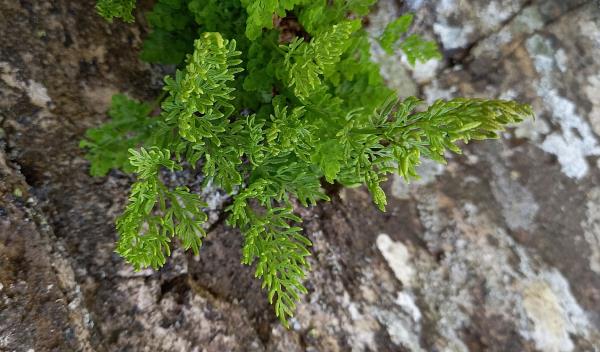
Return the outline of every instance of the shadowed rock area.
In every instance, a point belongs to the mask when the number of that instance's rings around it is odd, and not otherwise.
[[[104,178],[92,178],[78,144],[86,129],[103,123],[112,93],[123,92],[140,99],[153,99],[160,89],[165,69],[140,62],[137,57],[147,31],[142,13],[151,7],[151,1],[142,1],[136,24],[108,23],[95,14],[93,1],[0,0],[0,351],[551,351],[597,351],[600,346],[600,18],[598,1],[560,0],[380,0],[370,20],[369,31],[378,36],[385,24],[407,10],[416,13],[416,30],[440,43],[446,59],[410,67],[401,53],[387,58],[375,44],[374,55],[390,85],[402,95],[417,95],[429,101],[459,96],[515,99],[533,104],[538,118],[508,129],[501,140],[469,144],[462,155],[451,155],[447,166],[423,162],[420,180],[407,185],[398,177],[387,182],[388,212],[378,212],[364,188],[343,190],[330,203],[298,211],[305,220],[306,233],[314,243],[306,294],[288,331],[279,324],[251,268],[240,264],[241,235],[224,224],[220,210],[227,198],[216,190],[203,190],[211,205],[211,230],[198,258],[177,250],[162,270],[135,272],[114,253],[114,220],[124,206],[131,177],[114,171]],[[194,183],[201,175],[180,175]]]

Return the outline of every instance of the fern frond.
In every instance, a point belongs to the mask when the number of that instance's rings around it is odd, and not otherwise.
[[[347,12],[355,14],[359,16],[364,16],[368,14],[371,6],[375,4],[378,0],[344,0],[344,7]]]
[[[294,87],[295,93],[299,98],[304,99],[310,96],[315,89],[321,84],[320,76],[330,74],[335,64],[339,62],[342,54],[350,45],[350,36],[360,28],[360,22],[356,21],[347,21],[337,24],[317,35],[310,43],[306,43],[301,39],[297,38],[287,46],[281,46],[286,51],[285,64],[288,71],[288,86]]]
[[[164,167],[171,171],[181,169],[179,165],[170,159],[170,151],[157,148],[145,149],[141,147],[140,151],[131,150],[131,163],[135,168],[138,175],[138,180],[132,187],[128,204],[123,214],[118,218],[116,223],[119,236],[116,251],[137,270],[150,266],[154,268],[158,268],[165,264],[166,256],[170,256],[170,244],[171,238],[176,237],[180,239],[185,249],[191,249],[197,254],[202,243],[202,238],[206,235],[202,225],[208,218],[201,210],[205,205],[197,195],[190,193],[186,187],[179,187],[171,191],[159,180],[159,169]]]
[[[151,106],[129,98],[121,94],[117,94],[112,97],[111,107],[108,113],[110,121],[99,127],[87,130],[85,137],[80,143],[80,147],[87,149],[86,157],[91,163],[90,173],[94,176],[104,176],[112,169],[119,169],[126,172],[134,171],[129,162],[129,149],[138,147],[145,144],[149,139],[156,119],[150,117]]]
[[[120,18],[126,22],[133,22],[134,18],[132,13],[135,8],[136,4],[136,0],[98,0],[96,6],[98,13],[107,20],[111,22],[113,18]]]
[[[413,22],[414,16],[413,14],[406,14],[389,23],[386,27],[383,33],[379,39],[380,44],[385,51],[389,54],[393,54],[394,46],[401,36],[406,33]]]
[[[432,41],[427,41],[417,34],[413,34],[407,37],[403,40],[399,40],[408,30],[413,22],[414,14],[405,14],[394,21],[390,22],[385,29],[379,40],[381,46],[388,54],[392,55],[398,45],[406,56],[409,63],[414,66],[417,61],[424,63],[432,59],[442,59],[442,55],[440,52],[436,43]]]
[[[146,62],[169,64],[180,64],[185,58],[187,54],[193,51],[193,43],[197,36],[193,15],[188,9],[188,0],[158,0],[154,6],[151,12],[146,14],[147,21],[152,30],[143,43],[143,49],[139,57]]]
[[[284,325],[288,326],[287,318],[293,315],[301,294],[306,294],[307,290],[302,282],[306,278],[306,273],[310,268],[306,257],[311,256],[308,248],[312,243],[300,233],[302,228],[288,224],[291,222],[301,222],[300,218],[292,213],[291,208],[271,208],[264,215],[254,217],[251,221],[249,227],[244,233],[243,262],[248,265],[252,264],[258,258],[255,275],[263,281],[262,287],[267,289],[269,302],[274,305],[276,315]]]
[[[219,33],[204,33],[200,39],[196,40],[194,53],[188,57],[186,68],[182,71],[177,71],[175,78],[169,77],[165,79],[165,90],[169,95],[162,104],[163,111],[161,115],[166,123],[177,129],[178,133],[192,151],[195,161],[203,156],[206,160],[204,170],[206,175],[228,191],[232,190],[234,186],[241,184],[242,178],[236,167],[241,163],[239,149],[234,146],[223,146],[222,139],[227,137],[229,129],[233,127],[228,119],[234,109],[232,102],[234,89],[228,85],[234,80],[235,74],[241,72],[241,68],[235,67],[242,62],[237,58],[240,54],[235,48],[235,41],[224,40]]]
[[[276,97],[273,101],[274,113],[270,115],[270,122],[266,134],[266,141],[270,151],[271,155],[276,156],[287,153],[292,152],[301,160],[307,161],[310,156],[310,150],[314,144],[314,127],[307,122],[303,117],[306,107],[300,106],[293,108],[291,112],[288,112],[288,107],[285,101],[282,97]]]
[[[512,101],[458,98],[448,101],[438,100],[425,111],[414,112],[423,103],[415,98],[409,98],[400,103],[389,102],[367,123],[359,128],[352,119],[337,135],[347,157],[341,171],[347,179],[342,178],[342,182],[358,182],[366,184],[371,191],[378,206],[383,209],[385,202],[385,195],[378,185],[385,180],[385,175],[392,172],[397,172],[407,180],[417,177],[416,167],[420,162],[422,156],[441,163],[445,163],[444,155],[447,150],[456,153],[462,152],[456,144],[460,141],[467,143],[471,140],[497,138],[497,132],[503,130],[506,125],[519,122],[527,118],[533,117],[533,111],[529,105],[516,103]]]
[[[293,9],[295,5],[307,2],[307,0],[241,0],[244,7],[246,7],[248,15],[246,31],[246,36],[251,40],[257,39],[260,35],[263,29],[273,29],[273,16],[285,17],[287,11]]]
[[[209,120],[220,120],[230,115],[233,110],[233,105],[231,104],[233,88],[229,87],[228,83],[234,80],[234,75],[243,69],[234,67],[242,62],[236,58],[241,53],[235,50],[235,41],[224,40],[219,33],[204,33],[202,37],[195,41],[195,51],[188,58],[185,71],[178,70],[174,78],[170,77],[165,78],[165,90],[169,95],[162,105],[166,123],[177,122],[181,137],[191,142],[196,142],[204,138],[214,137],[216,131],[211,128]],[[197,118],[197,114],[203,115],[202,119]]]
[[[271,207],[270,203],[261,202],[269,191],[266,187],[268,180],[257,180],[236,198],[230,209],[232,213],[230,222],[241,228],[244,236],[244,244],[242,252],[242,264],[251,265],[257,260],[255,276],[263,280],[262,287],[267,289],[269,302],[274,305],[276,315],[284,325],[288,327],[288,317],[293,316],[296,304],[300,299],[300,295],[308,293],[303,283],[310,266],[306,258],[311,255],[308,249],[312,244],[306,237],[301,234],[301,228],[290,224],[301,222],[300,218],[293,213],[291,207]],[[267,207],[259,213],[250,207],[249,199],[258,199],[261,204]]]
[[[440,52],[436,43],[432,41],[427,41],[417,34],[413,34],[406,38],[400,45],[401,49],[406,55],[409,63],[414,66],[417,61],[424,63],[432,59],[436,59],[438,60],[444,58]]]

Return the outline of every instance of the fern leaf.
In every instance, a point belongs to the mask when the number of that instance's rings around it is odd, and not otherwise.
[[[132,13],[135,8],[136,4],[136,0],[98,0],[96,6],[98,13],[107,20],[111,22],[113,18],[120,18],[126,22],[133,22],[134,18]]]
[[[404,40],[400,45],[401,49],[406,55],[409,63],[414,66],[417,61],[422,62],[426,62],[432,59],[442,59],[443,57],[440,52],[438,48],[436,43],[432,41],[427,41],[423,39],[417,34],[413,34]]]
[[[389,55],[393,54],[394,48],[394,44],[399,40],[401,36],[407,32],[412,23],[414,18],[414,14],[406,14],[389,23],[386,27],[382,35],[379,40],[382,47]]]
[[[310,267],[306,258],[311,254],[308,248],[312,244],[301,232],[301,228],[290,224],[302,221],[299,217],[293,214],[291,207],[271,207],[269,203],[265,203],[265,194],[269,192],[265,187],[269,182],[265,180],[257,180],[236,198],[230,209],[232,213],[230,222],[241,228],[244,235],[244,244],[242,252],[242,263],[250,265],[257,261],[255,275],[263,281],[262,287],[267,289],[269,301],[274,305],[276,315],[284,325],[288,327],[288,318],[292,316],[301,294],[308,293],[303,282]],[[257,197],[262,204],[268,207],[260,213],[254,211],[249,204],[249,200]]]
[[[315,37],[310,43],[306,43],[301,39],[297,39],[287,46],[281,47],[286,51],[285,62],[288,73],[289,86],[294,87],[296,95],[302,99],[308,98],[321,82],[320,76],[330,74],[336,63],[340,61],[342,53],[350,46],[350,37],[360,26],[359,21],[346,21],[335,25]]]
[[[142,148],[138,151],[131,150],[131,163],[136,169],[138,180],[132,187],[129,202],[124,212],[118,219],[116,225],[120,237],[115,250],[138,270],[145,267],[159,268],[165,263],[166,257],[170,255],[170,244],[171,238],[176,237],[181,240],[185,249],[191,249],[197,254],[202,243],[201,240],[205,235],[202,225],[208,218],[200,209],[206,206],[197,195],[190,193],[186,187],[179,187],[171,191],[159,180],[159,170],[163,167],[172,171],[182,168],[170,159],[170,151],[157,148],[146,149]]]
[[[91,163],[90,173],[94,176],[104,176],[112,169],[118,169],[128,172],[134,171],[129,163],[129,155],[128,150],[143,145],[149,140],[155,120],[149,116],[152,109],[150,105],[136,101],[121,94],[113,95],[111,107],[108,114],[112,120],[99,127],[90,129],[86,131],[85,139],[80,142],[80,147],[87,149],[86,157]]]
[[[293,9],[295,5],[300,4],[308,0],[242,0],[242,4],[246,7],[248,14],[246,32],[246,36],[251,40],[255,40],[260,36],[263,29],[273,29],[273,16],[277,15],[281,17],[285,17],[287,11]]]

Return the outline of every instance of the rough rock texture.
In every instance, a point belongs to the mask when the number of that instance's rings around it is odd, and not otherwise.
[[[532,103],[539,117],[506,132],[503,140],[468,145],[463,156],[452,156],[447,167],[423,163],[423,179],[406,186],[399,178],[389,181],[390,204],[387,213],[378,213],[363,189],[342,191],[332,203],[303,211],[307,233],[314,241],[313,270],[307,283],[310,292],[300,305],[289,332],[278,324],[250,268],[239,265],[240,234],[226,227],[217,211],[224,198],[211,193],[215,209],[211,231],[199,258],[178,251],[161,272],[133,272],[113,252],[116,235],[112,223],[124,203],[130,178],[116,172],[98,180],[90,177],[77,144],[85,129],[101,123],[111,95],[121,90],[139,98],[152,99],[160,85],[161,69],[140,63],[136,56],[145,33],[143,25],[107,24],[93,13],[93,1],[0,1],[0,154],[0,350],[17,351],[304,351],[597,351],[600,343],[600,87],[600,6],[596,1],[560,0],[505,0],[381,1],[371,21],[374,35],[399,12],[416,11],[417,29],[442,43],[446,60],[409,67],[402,56],[386,57],[374,49],[391,84],[404,94],[417,94],[431,100],[462,95],[513,98]]]

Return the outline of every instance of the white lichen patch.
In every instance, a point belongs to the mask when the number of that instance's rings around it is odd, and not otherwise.
[[[559,69],[563,73],[567,71],[569,65],[568,60],[569,60],[567,55],[565,51],[561,48],[559,49],[558,49],[555,55],[555,60]]]
[[[490,35],[500,32],[501,38],[505,33],[500,31],[500,27],[503,23],[520,10],[523,1],[517,0],[513,0],[481,2],[449,0],[444,0],[436,3],[434,7],[437,19],[433,26],[434,31],[439,37],[442,44],[445,49],[454,49],[463,48]],[[448,20],[452,18],[460,18],[460,23],[454,23]]]
[[[148,277],[152,276],[155,272],[152,268],[147,268],[136,271],[134,270],[133,266],[127,263],[123,262],[119,269],[118,268],[117,275],[119,277],[125,278],[142,277]]]
[[[208,220],[203,226],[206,230],[213,224],[218,221],[219,217],[222,216],[222,210],[224,205],[226,201],[230,199],[229,195],[223,192],[210,181],[207,185],[203,187],[201,196],[207,204]]]
[[[548,109],[552,111],[554,119],[561,127],[563,133],[552,133],[546,137],[541,146],[544,151],[556,155],[564,173],[569,177],[579,179],[583,177],[588,173],[589,167],[586,157],[600,155],[600,147],[597,142],[596,138],[592,135],[590,127],[581,116],[577,114],[575,104],[571,101],[558,95],[557,91],[553,89],[547,90],[542,89],[539,94],[543,96]]]
[[[415,352],[425,351],[420,345],[419,339],[421,328],[420,324],[403,314],[393,310],[379,310],[379,309],[372,312],[377,316],[380,323],[385,327],[388,334],[394,344],[405,347],[409,350]]]
[[[421,323],[422,313],[415,301],[413,290],[415,283],[416,273],[416,269],[412,261],[412,251],[405,245],[401,242],[392,240],[387,234],[380,234],[377,238],[376,243],[379,250],[397,279],[402,283],[404,287],[402,291],[398,292],[394,304],[400,309],[382,309],[374,306],[372,310],[379,320],[385,327],[393,342],[398,345],[407,347],[411,351],[422,351],[419,340],[421,329]]]
[[[524,138],[529,140],[535,143],[541,142],[542,138],[550,132],[550,128],[547,122],[543,118],[539,117],[535,119],[528,119],[518,124],[515,128],[514,133],[515,137],[520,138]]]
[[[32,103],[37,106],[41,107],[45,107],[52,101],[48,95],[47,89],[40,83],[34,81],[30,79],[24,88]]]
[[[469,24],[462,26],[454,26],[444,23],[435,23],[433,27],[434,32],[438,35],[440,39],[444,49],[448,50],[460,48],[468,46],[470,37],[475,31],[475,27]]]
[[[411,10],[415,11],[421,7],[427,1],[423,0],[405,0],[406,3]]]
[[[583,117],[579,115],[575,104],[559,94],[553,78],[554,72],[559,71],[558,64],[556,63],[555,50],[549,40],[539,35],[535,35],[527,40],[526,47],[533,59],[536,70],[540,76],[540,81],[537,85],[537,93],[543,100],[544,108],[551,116],[552,122],[560,127],[561,131],[552,133],[547,136],[540,146],[543,150],[556,156],[564,173],[569,177],[579,179],[583,177],[588,173],[589,167],[587,157],[600,155],[600,146],[590,127]]]
[[[8,348],[12,343],[13,339],[14,341],[13,334],[10,332],[0,335],[0,347],[4,348]]]
[[[442,61],[435,59],[431,59],[424,63],[417,61],[413,68],[410,64],[407,59],[406,55],[402,55],[402,63],[406,66],[412,68],[412,75],[415,81],[419,84],[423,84],[433,80],[436,76],[437,78],[438,70],[442,65]]]
[[[579,22],[580,33],[588,37],[596,48],[600,48],[600,27],[597,22],[592,20],[593,21],[583,21]]]
[[[0,62],[0,77],[8,86],[25,92],[30,99],[31,103],[39,107],[46,108],[51,101],[46,88],[40,83],[30,79],[26,82],[19,79],[18,76],[18,70],[12,68],[8,62]]]
[[[524,290],[524,299],[523,304],[528,317],[533,325],[532,332],[527,334],[529,338],[533,339],[536,343],[536,347],[545,351],[555,350],[562,351],[569,351],[573,349],[573,344],[566,333],[564,318],[562,319],[563,312],[556,297],[546,282],[541,280],[528,283]]]
[[[440,99],[449,100],[455,97],[455,95],[459,90],[454,86],[447,88],[441,88],[437,80],[432,82],[432,84],[428,85],[424,88],[424,92],[425,98],[428,104],[433,104],[436,100]]]
[[[353,350],[360,351],[366,350],[370,347],[375,345],[375,335],[379,328],[378,323],[373,314],[364,314],[359,311],[359,303],[351,302],[347,293],[344,295],[345,303],[344,305],[349,312],[352,323],[347,325],[350,333],[349,335],[352,341]],[[364,309],[362,306],[360,310]]]
[[[415,275],[411,261],[413,248],[393,240],[383,233],[374,241],[384,256],[385,262],[380,264],[373,260],[373,265],[366,265],[356,278],[358,290],[353,290],[352,296],[337,274],[343,275],[342,258],[336,250],[323,241],[323,236],[314,236],[316,256],[322,263],[314,268],[323,268],[323,263],[334,271],[316,269],[310,273],[310,282],[318,282],[319,289],[307,295],[307,301],[299,304],[295,321],[299,324],[298,331],[310,330],[310,334],[321,341],[321,349],[329,351],[344,351],[334,339],[329,341],[326,336],[347,336],[351,351],[362,351],[377,350],[379,342],[378,337],[384,331],[393,344],[403,347],[411,351],[423,351],[420,345],[422,314],[416,302],[416,296],[409,287],[412,279]],[[398,281],[402,282],[403,289],[398,292]],[[388,258],[396,271],[387,269],[390,264]],[[331,279],[331,272],[337,276]],[[336,302],[328,304],[332,298]]]
[[[415,299],[413,295],[407,292],[401,291],[403,292],[399,292],[395,302],[405,311],[409,313],[414,323],[418,323],[421,319],[422,315],[420,310],[416,304]]]

